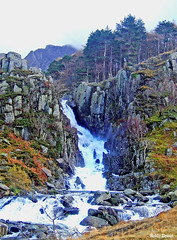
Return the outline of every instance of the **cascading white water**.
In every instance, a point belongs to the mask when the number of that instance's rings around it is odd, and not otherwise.
[[[75,175],[70,181],[70,188],[73,189],[78,188],[82,188],[81,185],[77,185],[76,182],[76,178],[79,177],[84,185],[86,190],[105,190],[106,180],[102,175],[103,169],[104,167],[102,163],[103,156],[104,155],[102,154],[107,152],[104,147],[104,141],[94,137],[88,130],[83,127],[78,125],[73,112],[71,108],[66,104],[67,100],[62,100],[63,113],[70,119],[70,122],[71,126],[76,128],[78,132],[78,146],[83,156],[85,164],[85,167],[81,168],[82,167],[76,167],[75,170]]]
[[[85,187],[84,190],[105,190],[106,180],[102,175],[103,167],[102,161],[103,155],[106,151],[104,148],[104,141],[96,138],[86,129],[78,125],[73,112],[71,108],[66,104],[66,100],[62,100],[63,113],[70,119],[71,126],[76,128],[78,133],[78,145],[79,149],[82,153],[86,167],[76,167],[74,176],[70,180],[70,188],[75,189],[82,188],[82,186],[76,183],[76,178],[79,177]],[[58,194],[54,197],[49,195],[42,196],[36,194],[37,202],[33,202],[27,197],[9,197],[0,199],[0,219],[14,221],[18,221],[42,224],[52,224],[50,217],[52,218],[55,206],[56,207],[63,209],[61,202],[62,195]],[[132,203],[132,207],[127,209],[125,203],[114,208],[120,211],[119,214],[120,219],[129,220],[137,220],[146,217],[152,217],[163,211],[169,210],[169,206],[158,201],[153,197],[149,197],[149,202],[142,206],[136,206],[136,202]],[[97,205],[90,205],[87,201],[91,194],[86,191],[84,192],[78,192],[71,194],[74,198],[72,206],[79,208],[79,214],[75,215],[70,215],[61,219],[59,218],[55,220],[55,225],[64,224],[62,229],[73,228],[77,227],[80,232],[86,228],[80,225],[81,220],[87,216],[89,208],[99,209]],[[72,196],[69,192],[68,196]]]

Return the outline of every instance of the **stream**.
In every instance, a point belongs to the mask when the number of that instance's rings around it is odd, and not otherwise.
[[[99,204],[93,204],[94,197],[98,190],[104,193],[109,191],[106,188],[106,180],[103,176],[104,167],[102,163],[103,153],[108,153],[104,147],[104,140],[102,139],[96,138],[86,129],[77,124],[73,111],[67,104],[67,100],[62,100],[61,104],[62,104],[63,113],[70,119],[71,126],[76,128],[78,133],[78,147],[82,154],[85,163],[85,167],[76,167],[74,176],[69,179],[69,190],[55,195],[45,195],[37,193],[35,194],[35,198],[30,198],[29,196],[19,197],[18,196],[6,197],[0,199],[0,219],[12,222],[20,222],[36,224],[43,224],[51,227],[51,232],[54,223],[62,239],[65,239],[69,236],[73,237],[83,233],[87,227],[80,224],[83,219],[88,216],[88,212],[89,208],[97,210],[100,206]],[[143,205],[138,204],[138,197],[125,196],[123,191],[119,192],[113,192],[111,196],[117,196],[118,194],[122,194],[124,201],[114,207],[118,213],[119,219],[130,220],[139,220],[144,218],[156,216],[158,214],[171,208],[166,204],[162,203],[158,200],[158,196],[153,195],[151,196],[146,196],[146,200]],[[8,235],[8,239],[17,239],[20,234],[17,230],[16,232],[11,231],[11,235]],[[30,239],[39,239],[35,233]]]

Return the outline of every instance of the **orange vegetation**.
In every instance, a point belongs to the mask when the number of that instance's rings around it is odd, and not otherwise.
[[[40,185],[45,183],[47,179],[47,175],[43,172],[42,168],[48,166],[48,160],[46,157],[42,156],[40,152],[31,147],[31,142],[23,140],[22,138],[18,137],[12,132],[8,132],[6,135],[6,141],[1,141],[0,148],[1,158],[0,160],[2,165],[8,166],[8,170],[6,172],[0,171],[0,176],[8,186],[14,186],[14,187],[28,190],[33,180],[35,185]],[[1,130],[0,135],[1,139],[4,139],[4,134]]]

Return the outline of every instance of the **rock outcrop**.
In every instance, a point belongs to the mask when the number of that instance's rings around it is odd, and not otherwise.
[[[174,106],[172,111],[176,112],[175,108],[177,101],[176,79],[177,75],[177,52],[171,52],[162,54],[156,57],[151,58],[144,62],[134,67],[122,69],[118,73],[116,77],[97,84],[93,83],[88,84],[84,82],[74,89],[73,96],[71,103],[76,114],[78,121],[83,125],[90,129],[93,134],[102,136],[107,139],[105,146],[108,151],[104,156],[105,174],[108,180],[108,186],[112,189],[119,189],[127,187],[131,187],[147,189],[157,188],[159,181],[155,182],[150,175],[154,170],[153,165],[153,159],[148,155],[153,144],[143,137],[144,133],[155,128],[157,122],[148,123],[148,119],[158,112],[162,117],[162,109],[168,109],[170,105]],[[166,121],[170,121],[165,113],[160,121],[164,122],[166,117]],[[176,114],[171,113],[171,119],[173,122],[176,118],[172,115]]]
[[[27,61],[25,59],[21,59],[21,55],[17,53],[13,52],[9,52],[8,54],[0,53],[0,67],[3,71],[7,71],[10,72],[15,69],[27,70]]]
[[[65,188],[65,180],[64,178],[74,173],[74,166],[78,163],[81,158],[77,144],[77,134],[75,129],[71,128],[69,120],[63,115],[58,97],[53,85],[51,77],[46,77],[39,69],[32,67],[28,70],[25,59],[24,61],[18,53],[11,53],[5,54],[1,54],[0,85],[0,122],[1,132],[0,141],[2,148],[10,151],[11,139],[3,130],[7,128],[12,129],[16,136],[21,136],[26,141],[32,140],[34,141],[33,145],[35,149],[40,150],[44,156],[49,158],[49,161],[46,166],[41,161],[41,174],[45,174],[47,177],[48,185],[51,184],[56,188]],[[4,174],[2,179],[5,180],[7,171],[8,173],[12,166],[8,165],[11,158],[13,159],[11,152],[1,154],[1,160],[3,163],[0,169],[0,175]],[[23,150],[18,148],[14,151],[19,151],[18,158],[20,158],[20,153]],[[23,161],[29,160],[23,155]],[[61,164],[56,160],[60,159]],[[26,157],[30,153],[26,153]],[[3,192],[7,192],[4,189]]]

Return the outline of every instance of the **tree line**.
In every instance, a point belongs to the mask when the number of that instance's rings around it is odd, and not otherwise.
[[[93,82],[93,81],[98,82],[103,81],[110,77],[114,77],[120,69],[126,66],[132,66],[152,57],[164,52],[170,51],[176,48],[177,42],[177,25],[174,23],[166,20],[159,22],[157,26],[153,31],[149,32],[146,31],[144,22],[140,19],[136,19],[134,15],[133,17],[130,13],[120,24],[116,24],[116,29],[113,31],[107,27],[101,30],[97,30],[91,33],[83,50],[77,52],[71,56],[66,56],[58,61],[55,61],[50,64],[48,71],[54,78],[59,79],[63,78],[63,80],[70,85],[74,82],[82,81]]]

